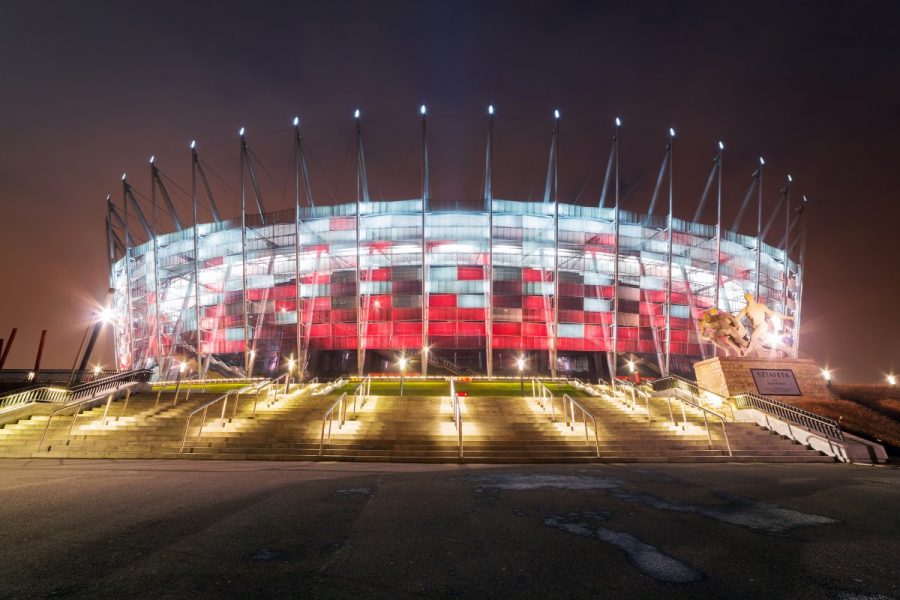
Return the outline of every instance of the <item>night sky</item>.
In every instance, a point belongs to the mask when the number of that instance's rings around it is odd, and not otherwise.
[[[361,107],[372,198],[405,199],[419,195],[419,104],[428,104],[433,195],[438,206],[476,206],[481,187],[487,104],[497,106],[494,194],[497,198],[540,199],[543,190],[553,108],[560,108],[560,200],[597,205],[614,116],[622,116],[622,209],[646,211],[670,126],[677,130],[674,152],[676,216],[691,219],[711,165],[717,140],[725,140],[726,224],[731,224],[760,156],[766,157],[765,203],[773,205],[788,173],[794,176],[793,200],[808,195],[809,239],[800,354],[832,367],[838,381],[877,381],[900,364],[900,310],[898,306],[900,150],[900,3],[894,2],[431,2],[297,2],[282,6],[246,2],[56,3],[7,0],[0,5],[0,208],[0,337],[20,328],[7,368],[31,366],[41,329],[49,329],[44,367],[70,367],[90,313],[108,288],[104,218],[107,193],[120,202],[123,171],[137,191],[150,195],[149,155],[180,188],[190,189],[188,142],[196,137],[202,158],[213,166],[216,197],[223,215],[238,215],[238,127],[246,126],[248,143],[259,158],[266,210],[293,206],[291,119],[299,113],[310,156],[316,203],[355,200],[352,109]],[[104,339],[93,361],[112,365],[112,340]],[[172,185],[183,220],[190,221],[189,197]],[[743,231],[752,234],[756,219],[747,217]],[[768,239],[779,241],[780,227]]]

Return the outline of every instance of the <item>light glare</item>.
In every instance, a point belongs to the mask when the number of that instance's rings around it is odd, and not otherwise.
[[[615,125],[619,128],[622,124],[621,118],[617,117],[615,119]]]
[[[361,111],[358,109],[357,108],[354,112],[354,117],[355,119],[359,119],[361,115]]]
[[[424,104],[420,106],[420,114],[424,116],[427,112],[427,109],[425,105]]]
[[[488,110],[489,115],[493,115],[495,111],[494,107],[493,105],[489,105]]]

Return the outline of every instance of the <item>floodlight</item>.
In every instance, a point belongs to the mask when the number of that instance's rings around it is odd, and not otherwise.
[[[427,111],[425,104],[421,105],[419,111],[422,116],[426,115]]]
[[[494,107],[493,105],[489,105],[488,110],[489,115],[493,115],[495,111]]]
[[[245,133],[245,128],[243,127],[241,127],[239,131],[239,136],[243,137]]]
[[[719,141],[718,144],[718,146],[720,150],[724,150],[724,143],[721,141]]]
[[[622,122],[620,118],[618,117],[615,118],[615,123],[616,127],[620,127],[622,124]]]
[[[293,124],[295,127],[298,126],[300,121],[299,116],[295,116],[293,120]]]
[[[354,112],[354,117],[355,119],[359,119],[361,115],[361,111],[357,108]]]
[[[555,109],[554,112],[554,118],[558,120],[560,117],[560,111],[557,109]]]

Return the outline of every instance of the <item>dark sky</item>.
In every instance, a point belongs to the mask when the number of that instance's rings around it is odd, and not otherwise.
[[[223,213],[237,213],[238,127],[243,125],[263,167],[263,191],[268,211],[292,205],[290,119],[300,113],[312,160],[314,193],[321,204],[354,198],[352,109],[362,107],[373,197],[415,197],[419,186],[418,105],[430,106],[434,193],[438,203],[467,205],[479,194],[486,104],[498,109],[495,197],[535,198],[543,188],[552,108],[561,109],[560,194],[562,200],[596,204],[614,116],[623,117],[623,209],[646,210],[670,125],[676,128],[675,187],[677,217],[691,218],[719,138],[726,141],[726,215],[734,216],[760,154],[767,159],[765,203],[774,203],[788,172],[795,176],[794,197],[809,196],[809,241],[801,353],[833,368],[839,381],[876,381],[900,365],[900,312],[898,308],[900,141],[900,5],[896,2],[412,2],[206,3],[202,2],[84,3],[5,0],[0,7],[0,136],[0,338],[16,325],[20,330],[8,367],[30,366],[42,327],[49,330],[44,366],[70,367],[91,309],[108,287],[104,224],[106,194],[120,198],[122,171],[141,193],[149,193],[148,157],[154,153],[163,171],[183,188],[189,188],[189,140],[197,138],[202,155],[218,174],[216,194]],[[112,364],[110,341],[100,347],[98,361]],[[176,191],[184,220],[189,220],[186,196]]]

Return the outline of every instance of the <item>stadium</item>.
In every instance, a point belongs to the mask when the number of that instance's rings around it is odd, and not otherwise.
[[[259,193],[252,154],[241,129],[241,214],[232,219],[220,217],[195,145],[191,143],[194,225],[182,225],[153,159],[152,219],[124,175],[122,204],[108,200],[107,229],[117,368],[154,368],[163,379],[189,364],[193,372],[217,371],[234,376],[271,375],[295,368],[300,376],[397,372],[399,357],[410,374],[446,373],[495,376],[527,373],[593,379],[627,372],[637,361],[647,374],[690,373],[692,362],[715,354],[715,348],[700,337],[697,320],[710,306],[733,312],[742,309],[746,292],[793,320],[786,320],[770,351],[776,355],[797,356],[802,289],[804,233],[801,204],[791,206],[789,179],[776,206],[763,217],[762,159],[733,226],[722,224],[722,143],[693,220],[677,219],[672,211],[671,156],[673,130],[648,211],[639,214],[619,208],[617,118],[599,206],[571,204],[557,197],[556,172],[558,112],[555,116],[543,201],[495,197],[491,184],[493,110],[487,122],[483,205],[478,209],[441,208],[430,203],[425,110],[422,106],[422,192],[419,198],[375,201],[369,197],[359,113],[355,113],[357,139],[357,198],[325,207],[305,202],[308,171],[298,120],[294,121],[296,205],[292,210],[265,212]],[[749,207],[755,213],[755,236],[739,233],[739,223]],[[167,211],[174,224],[173,231],[159,231],[156,210]],[[765,239],[776,219],[784,223],[780,244]],[[198,203],[206,203],[214,219],[197,222]],[[704,204],[713,208],[714,219],[703,223]]]

